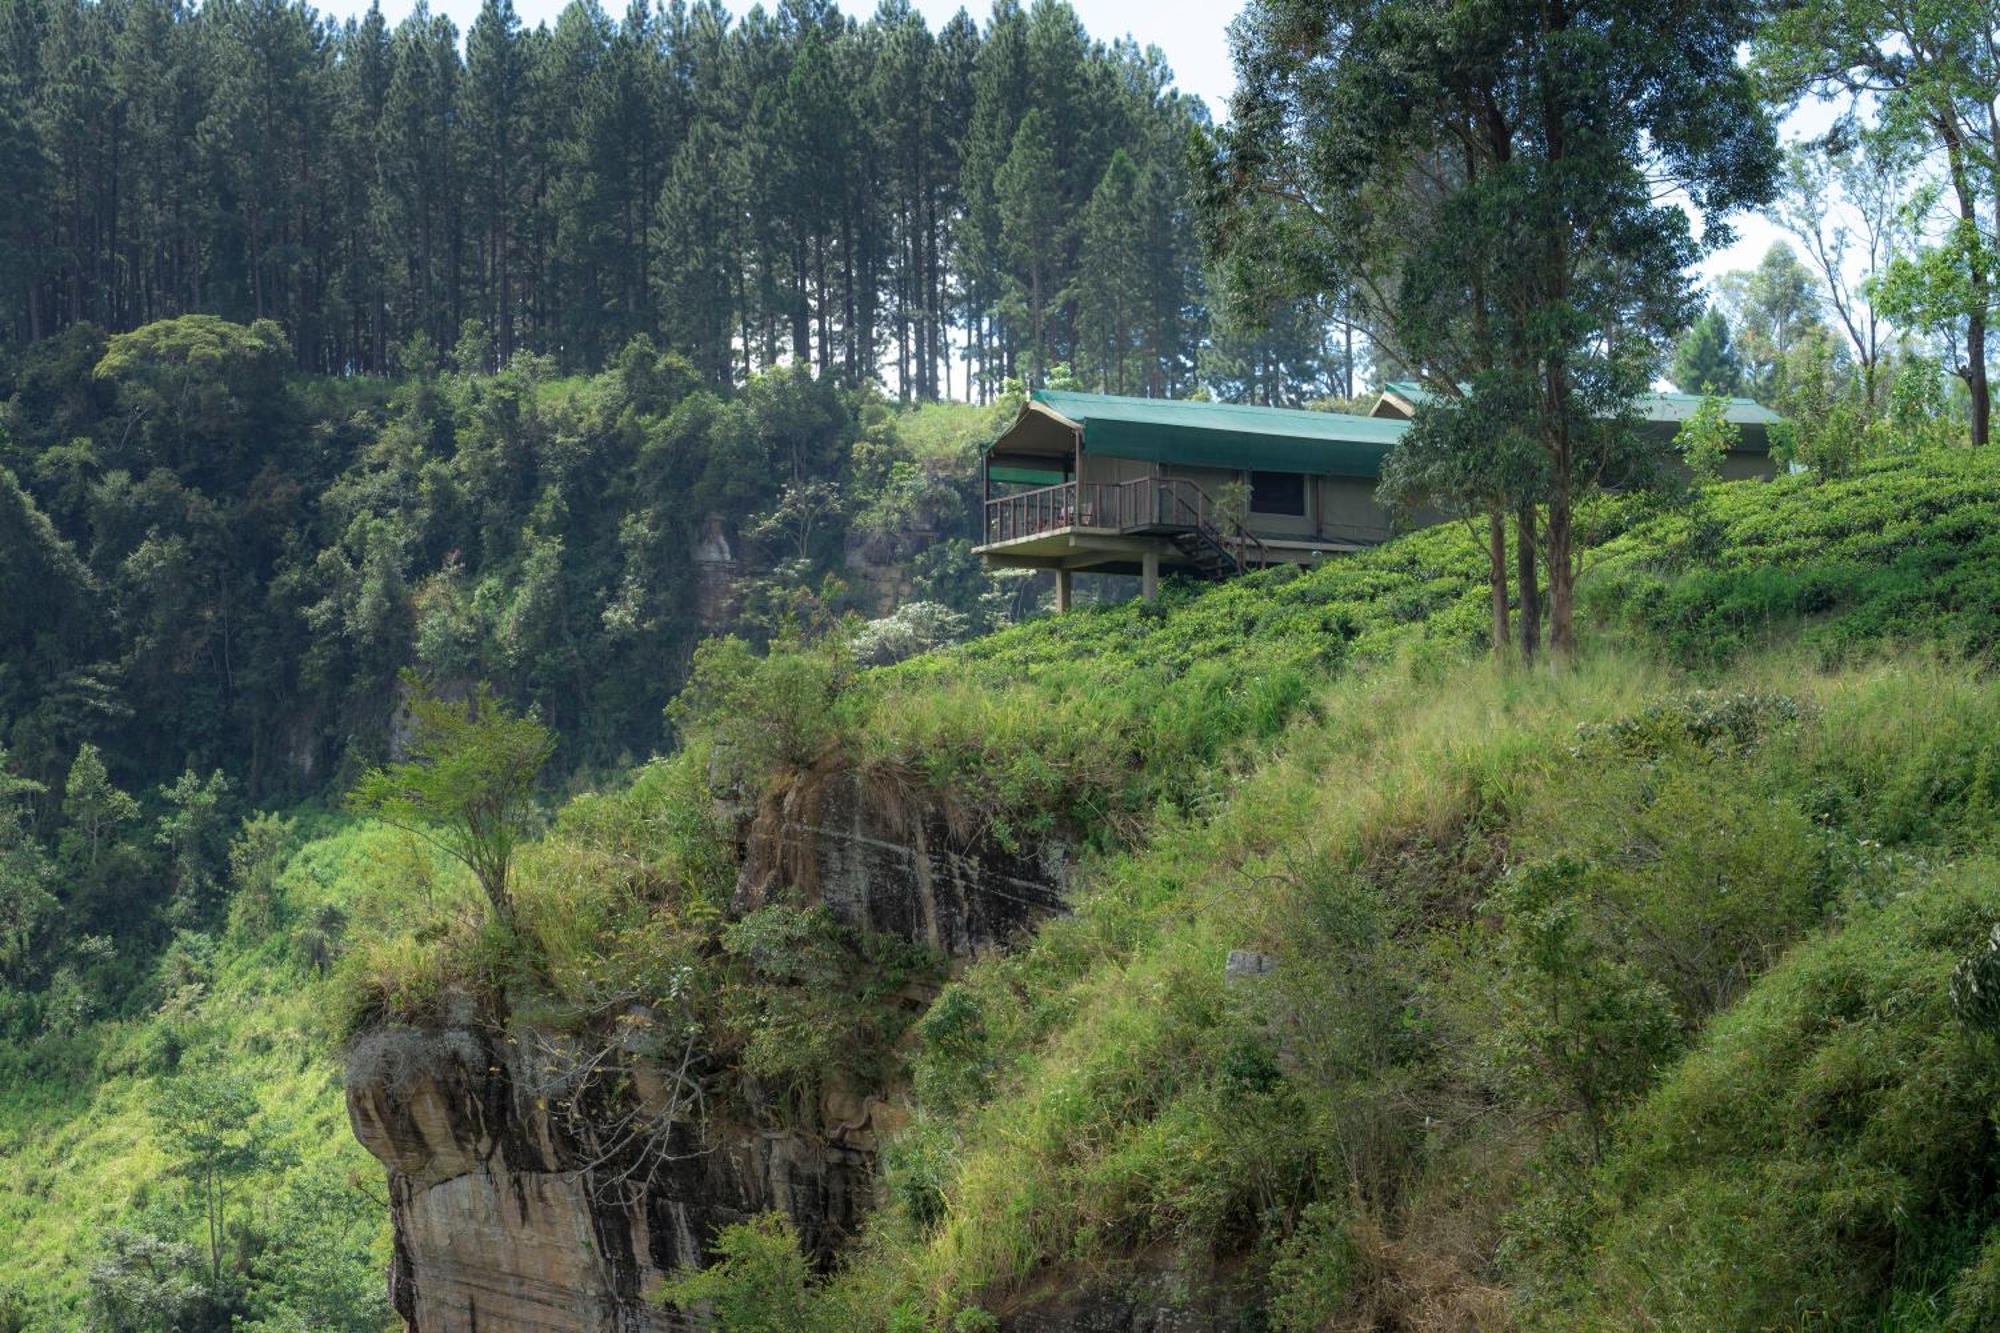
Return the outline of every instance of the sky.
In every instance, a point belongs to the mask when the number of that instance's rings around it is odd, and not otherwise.
[[[1162,49],[1181,89],[1202,97],[1217,120],[1223,119],[1235,79],[1225,32],[1243,6],[1242,0],[1069,0],[1089,34],[1107,42],[1125,35]],[[1705,283],[1710,284],[1723,273],[1752,267],[1783,233],[1761,215],[1741,215],[1732,220],[1738,239],[1728,248],[1707,256],[1698,268]],[[991,0],[911,0],[935,29],[963,6],[984,25]],[[514,0],[524,25],[552,24],[568,0]],[[1808,106],[1784,125],[1782,135],[1788,139],[1823,129],[1828,117],[1826,108]],[[481,0],[430,0],[432,11],[448,14],[463,32],[477,14]],[[341,16],[364,11],[368,0],[321,0],[325,12]],[[406,15],[415,0],[383,0],[384,14],[392,24]],[[847,0],[842,9],[862,16],[872,11],[872,0]],[[750,7],[749,0],[724,0],[739,15]],[[622,0],[601,0],[609,10],[622,10]]]

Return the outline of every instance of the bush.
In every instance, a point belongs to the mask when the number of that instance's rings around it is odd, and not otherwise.
[[[1999,863],[1982,858],[1907,890],[1892,902],[1802,946],[1714,1025],[1697,1050],[1635,1111],[1600,1178],[1604,1207],[1593,1245],[1596,1261],[1557,1325],[1737,1328],[1784,1326],[1809,1309],[1830,1326],[1876,1324],[1910,1281],[1936,1286],[1937,1303],[1965,1312],[1990,1299],[1985,1257],[1964,1247],[1985,1223],[2000,1166],[1989,1115],[2000,1099],[2000,1063],[1956,1021],[1949,993],[1950,974],[2000,911]]]
[[[797,1333],[801,1330],[827,1328],[825,1304],[812,1287],[810,1270],[790,1222],[781,1214],[770,1213],[724,1229],[713,1241],[718,1260],[708,1268],[680,1274],[663,1285],[656,1296],[660,1303],[687,1312],[695,1312],[725,1333]]]

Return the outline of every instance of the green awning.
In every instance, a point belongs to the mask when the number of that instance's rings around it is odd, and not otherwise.
[[[1081,427],[1084,453],[1192,467],[1283,472],[1373,478],[1409,423],[1341,413],[1232,404],[1124,397],[1045,390],[1033,394],[1032,406]]]
[[[1029,468],[1016,466],[995,465],[988,469],[989,480],[996,482],[1046,486],[1061,484],[1069,478],[1064,471]]]
[[[1084,449],[1085,453],[1190,467],[1281,472],[1327,476],[1377,477],[1393,443],[1302,438],[1202,427],[1169,426],[1152,423],[1094,420],[1085,424]]]

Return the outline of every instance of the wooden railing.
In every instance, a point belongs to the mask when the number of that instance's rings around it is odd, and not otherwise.
[[[1234,519],[1219,512],[1213,500],[1198,484],[1186,479],[1164,478],[1150,483],[1157,487],[1159,522],[1163,526],[1188,529],[1220,558],[1233,565],[1236,573],[1244,572],[1253,564],[1266,565],[1272,562],[1270,552],[1263,542]]]
[[[1128,532],[1150,528],[1189,532],[1240,573],[1251,565],[1271,563],[1270,552],[1256,536],[1219,511],[1213,500],[1196,482],[1179,478],[1144,478],[1116,483],[1070,481],[986,501],[986,543],[996,543],[1073,528]]]

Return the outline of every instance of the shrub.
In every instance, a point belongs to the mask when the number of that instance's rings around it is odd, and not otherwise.
[[[790,1222],[782,1214],[771,1213],[725,1228],[713,1241],[718,1260],[706,1269],[684,1271],[662,1285],[657,1295],[658,1302],[689,1312],[699,1311],[710,1324],[729,1333],[790,1333],[824,1327],[825,1304],[812,1287],[810,1270]]]
[[[1605,1206],[1592,1251],[1596,1258],[1568,1313],[1553,1319],[1567,1326],[1765,1327],[1787,1325],[1808,1309],[1830,1326],[1874,1324],[1909,1282],[1938,1283],[1937,1302],[1987,1300],[1983,1256],[1965,1251],[1968,1222],[1977,1237],[2000,1165],[1988,1118],[2000,1095],[2000,1063],[1955,1020],[1949,990],[1950,973],[2000,910],[1995,861],[1981,858],[1922,884],[1799,948],[1714,1025],[1695,1052],[1634,1112],[1599,1180]]]
[[[1710,483],[1719,480],[1722,466],[1730,450],[1741,442],[1741,427],[1727,421],[1725,415],[1727,404],[1723,398],[1710,394],[1703,397],[1696,411],[1676,432],[1675,444],[1697,482]]]

